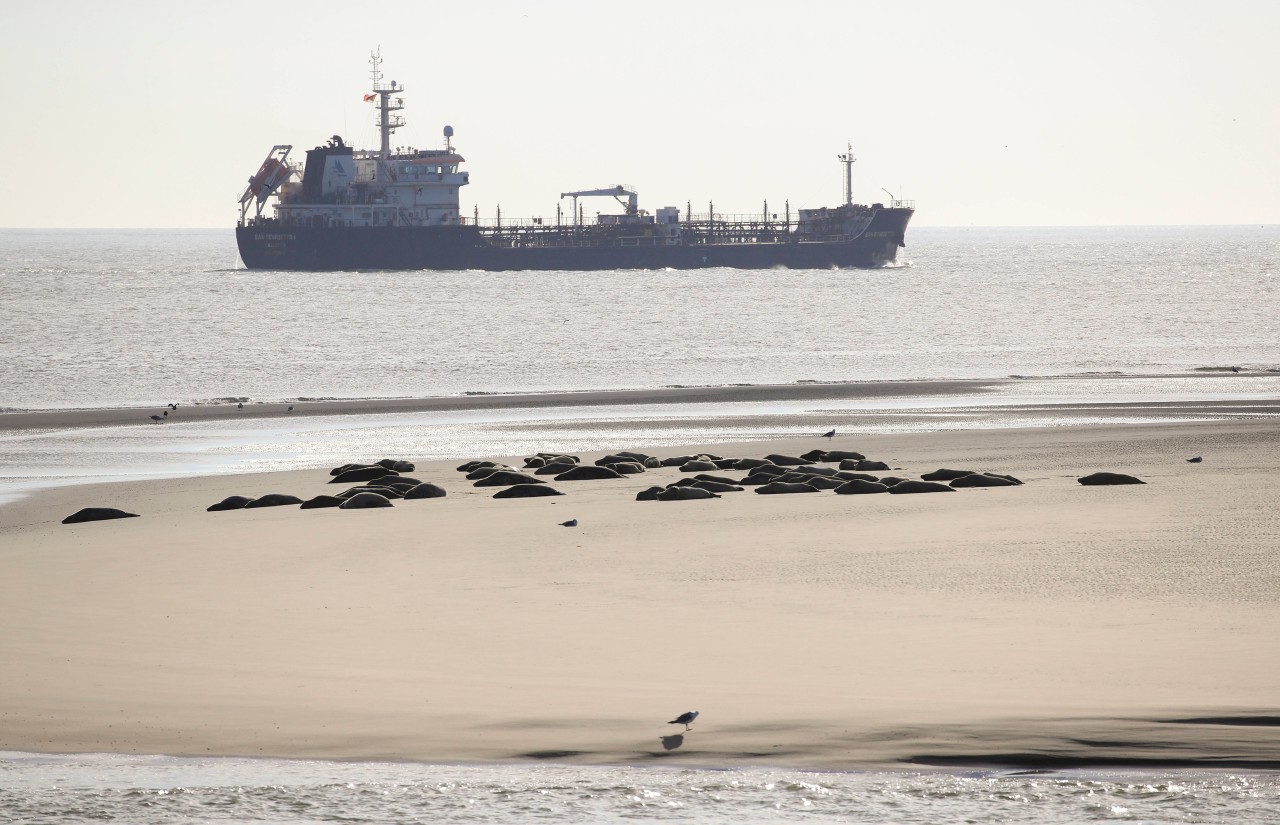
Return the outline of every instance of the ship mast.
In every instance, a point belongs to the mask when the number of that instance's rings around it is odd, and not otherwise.
[[[389,86],[383,83],[383,74],[380,67],[382,62],[380,46],[376,52],[372,52],[370,61],[373,93],[378,95],[378,124],[381,138],[380,159],[386,162],[390,157],[390,135],[395,129],[405,125],[403,117],[394,113],[404,108],[403,99],[399,97],[391,100],[391,94],[403,91],[403,87],[397,87],[396,81],[392,80]]]
[[[852,190],[852,164],[857,162],[851,150],[851,141],[847,145],[848,151],[837,156],[839,160],[845,167],[845,205],[852,205],[853,201]]]

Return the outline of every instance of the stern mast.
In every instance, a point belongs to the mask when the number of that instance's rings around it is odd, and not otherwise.
[[[845,167],[845,182],[844,195],[845,193],[844,205],[849,206],[853,204],[852,189],[852,164],[856,162],[851,149],[851,142],[847,142],[847,152],[838,155],[838,159]]]

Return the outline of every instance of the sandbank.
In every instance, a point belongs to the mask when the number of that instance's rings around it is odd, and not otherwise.
[[[114,407],[79,409],[21,410],[0,414],[0,430],[53,429],[130,425],[148,421],[153,414],[175,421],[195,421],[312,416],[522,409],[544,409],[554,407],[618,407],[659,404],[693,404],[777,401],[811,401],[886,398],[908,396],[944,396],[979,392],[1005,382],[999,379],[985,380],[952,380],[825,382],[802,382],[794,384],[751,384],[716,386],[678,386],[658,388],[551,392],[493,393],[478,392],[452,396],[349,399],[336,398],[271,401],[244,400],[243,407],[231,399],[199,403],[177,402],[177,408],[156,407]]]
[[[563,497],[496,500],[454,470],[461,461],[420,463],[412,477],[444,485],[449,496],[366,511],[271,509],[209,513],[204,508],[226,496],[284,492],[306,497],[339,489],[322,470],[52,488],[0,508],[0,750],[471,761],[538,758],[592,763],[761,764],[833,769],[913,764],[1280,766],[1280,665],[1273,654],[1279,625],[1280,429],[1272,419],[1147,424],[837,436],[652,450],[754,457],[822,448],[858,450],[912,477],[944,466],[1014,474],[1024,486],[913,496],[757,495],[749,489],[708,501],[636,502],[636,491],[684,477],[675,467],[615,480],[559,483]],[[59,519],[88,505],[120,507],[142,517],[72,526]],[[1084,488],[1075,479],[1098,469],[1132,473],[1145,485]],[[691,708],[702,711],[691,732],[666,722]]]

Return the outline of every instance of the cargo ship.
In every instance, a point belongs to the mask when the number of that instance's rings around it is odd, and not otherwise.
[[[568,216],[560,206],[554,220],[503,221],[499,212],[493,222],[481,224],[478,208],[468,217],[461,207],[460,190],[470,182],[463,158],[453,147],[453,128],[444,126],[442,149],[391,148],[391,135],[404,125],[404,86],[383,81],[380,53],[372,54],[372,88],[364,101],[375,104],[381,144],[378,150],[355,150],[338,135],[306,152],[305,164],[290,161],[291,145],[274,145],[241,197],[236,236],[241,259],[248,269],[327,271],[338,270],[556,270],[740,268],[873,268],[894,264],[915,208],[912,202],[891,198],[887,203],[855,204],[852,197],[852,151],[837,156],[844,167],[845,203],[832,207],[771,211],[766,203],[758,215],[719,215],[711,203],[702,215],[668,205],[651,213],[640,208],[636,188],[623,184],[561,193],[561,200],[572,198]],[[586,220],[580,198],[615,198],[621,210]]]

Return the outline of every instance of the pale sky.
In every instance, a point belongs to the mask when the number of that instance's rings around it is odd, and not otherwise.
[[[1280,0],[826,1],[441,2],[243,2],[0,0],[0,143],[5,165],[0,227],[232,227],[238,215],[237,196],[273,144],[292,143],[294,160],[335,133],[359,148],[377,148],[373,109],[360,98],[369,86],[369,51],[381,46],[386,77],[404,85],[407,126],[393,136],[393,145],[438,148],[442,126],[450,123],[473,184],[463,189],[463,212],[478,204],[483,218],[554,217],[560,191],[632,184],[644,209],[692,204],[695,211],[742,212],[836,205],[843,199],[843,172],[835,156],[853,143],[855,201],[885,200],[885,189],[917,202],[916,226],[1276,223],[1280,218]],[[586,212],[610,211],[608,201],[582,201]]]

